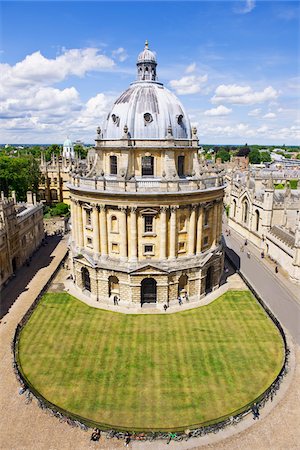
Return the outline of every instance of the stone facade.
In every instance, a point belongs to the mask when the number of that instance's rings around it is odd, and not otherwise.
[[[219,168],[211,168],[201,163],[198,157],[199,144],[196,129],[191,129],[188,118],[182,106],[173,94],[161,92],[163,85],[154,80],[155,90],[148,82],[138,78],[138,82],[118,99],[108,117],[104,133],[98,128],[95,148],[89,153],[88,163],[84,173],[72,173],[68,187],[70,191],[72,229],[70,247],[71,263],[76,284],[96,301],[106,301],[116,295],[126,302],[144,303],[176,301],[179,295],[187,295],[193,298],[201,298],[208,292],[218,287],[223,268],[223,251],[221,243],[221,229],[224,191],[223,176]],[[138,69],[156,66],[153,53],[151,62],[140,60],[151,51],[139,55]],[[130,115],[131,130],[125,124],[122,132],[116,128]],[[169,125],[165,123],[167,115],[175,114]],[[138,104],[131,105],[131,97],[140,99]],[[151,127],[153,127],[153,140],[151,136]],[[163,115],[158,114],[163,109]]]
[[[2,194],[0,202],[0,290],[13,274],[20,267],[29,259],[32,254],[41,244],[44,237],[43,216],[43,209],[42,205],[36,202],[35,196],[28,192],[26,203],[16,203],[15,195],[11,198],[7,199]]]
[[[274,184],[283,182],[288,183],[288,179],[299,178],[300,172],[289,174],[289,172],[260,170],[261,171],[233,172],[227,176],[228,183],[226,189],[225,202],[229,207],[228,224],[240,234],[261,249],[265,256],[269,256],[286,270],[293,282],[300,283],[300,246],[299,233],[300,189],[292,190],[288,187],[284,189],[275,189]]]

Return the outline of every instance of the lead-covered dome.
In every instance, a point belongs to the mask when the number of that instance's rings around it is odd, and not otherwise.
[[[124,126],[132,139],[163,139],[173,136],[174,139],[191,139],[191,128],[189,119],[181,103],[176,96],[163,86],[163,84],[158,82],[156,76],[156,58],[154,53],[149,50],[147,40],[144,51],[140,53],[137,61],[138,81],[132,83],[128,89],[116,100],[112,109],[108,116],[104,126],[103,135],[103,139],[121,139],[124,135]]]

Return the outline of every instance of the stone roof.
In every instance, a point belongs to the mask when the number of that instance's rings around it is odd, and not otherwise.
[[[295,246],[295,235],[290,232],[289,231],[278,226],[273,226],[269,231],[269,233],[276,237],[281,241],[287,245],[292,248]]]

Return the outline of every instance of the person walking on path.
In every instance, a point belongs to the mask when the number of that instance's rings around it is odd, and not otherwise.
[[[247,252],[247,256],[250,260],[250,251]]]
[[[165,305],[163,306],[165,313],[168,307],[167,304],[163,304]]]
[[[258,407],[256,403],[254,403],[253,407],[252,405],[253,420],[259,419],[260,414],[259,411]]]
[[[275,272],[277,275],[278,271],[278,266],[276,264],[275,268]]]
[[[178,302],[181,307],[182,304],[182,300],[180,294],[178,297]]]

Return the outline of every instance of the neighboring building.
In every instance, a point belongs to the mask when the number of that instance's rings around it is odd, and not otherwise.
[[[62,154],[63,158],[67,159],[68,160],[72,160],[75,158],[75,154],[72,141],[68,138],[64,141],[63,146],[63,152]]]
[[[208,292],[218,287],[223,269],[223,250],[221,242],[221,231],[224,187],[222,173],[217,169],[201,165],[198,156],[199,145],[196,128],[191,129],[189,119],[180,101],[157,80],[155,56],[146,43],[144,51],[140,53],[137,63],[137,80],[116,101],[107,118],[103,131],[98,127],[95,148],[89,152],[88,168],[84,174],[73,173],[70,183],[72,232],[70,246],[70,254],[74,280],[79,289],[90,295],[93,300],[105,301],[117,294],[122,300],[141,304],[173,301],[184,292],[191,298],[200,299]]]
[[[3,192],[0,201],[0,290],[17,269],[23,265],[30,257],[35,250],[40,246],[44,237],[43,218],[43,208],[42,204],[36,203],[35,194],[33,197],[31,192],[28,192],[27,199],[27,203],[16,203],[15,195],[8,199],[4,197]]]
[[[280,190],[274,188],[274,183],[286,183],[288,179],[299,179],[300,171],[273,171],[264,169],[257,173],[234,172],[228,179],[228,183],[226,188],[225,203],[230,206],[228,224],[241,235],[259,248],[267,255],[283,267],[288,273],[292,281],[300,284],[300,219],[299,215],[300,207],[300,189],[292,190],[288,187]]]
[[[69,181],[69,175],[71,170],[76,171],[80,171],[85,165],[85,161],[83,161],[76,155],[72,158],[67,158],[61,155],[60,157],[53,155],[50,161],[46,161],[44,153],[42,153],[40,167],[41,175],[41,179],[39,187],[39,200],[44,203],[51,205],[60,202],[70,204],[70,199],[69,188],[66,186]],[[65,147],[69,149],[71,147]]]

